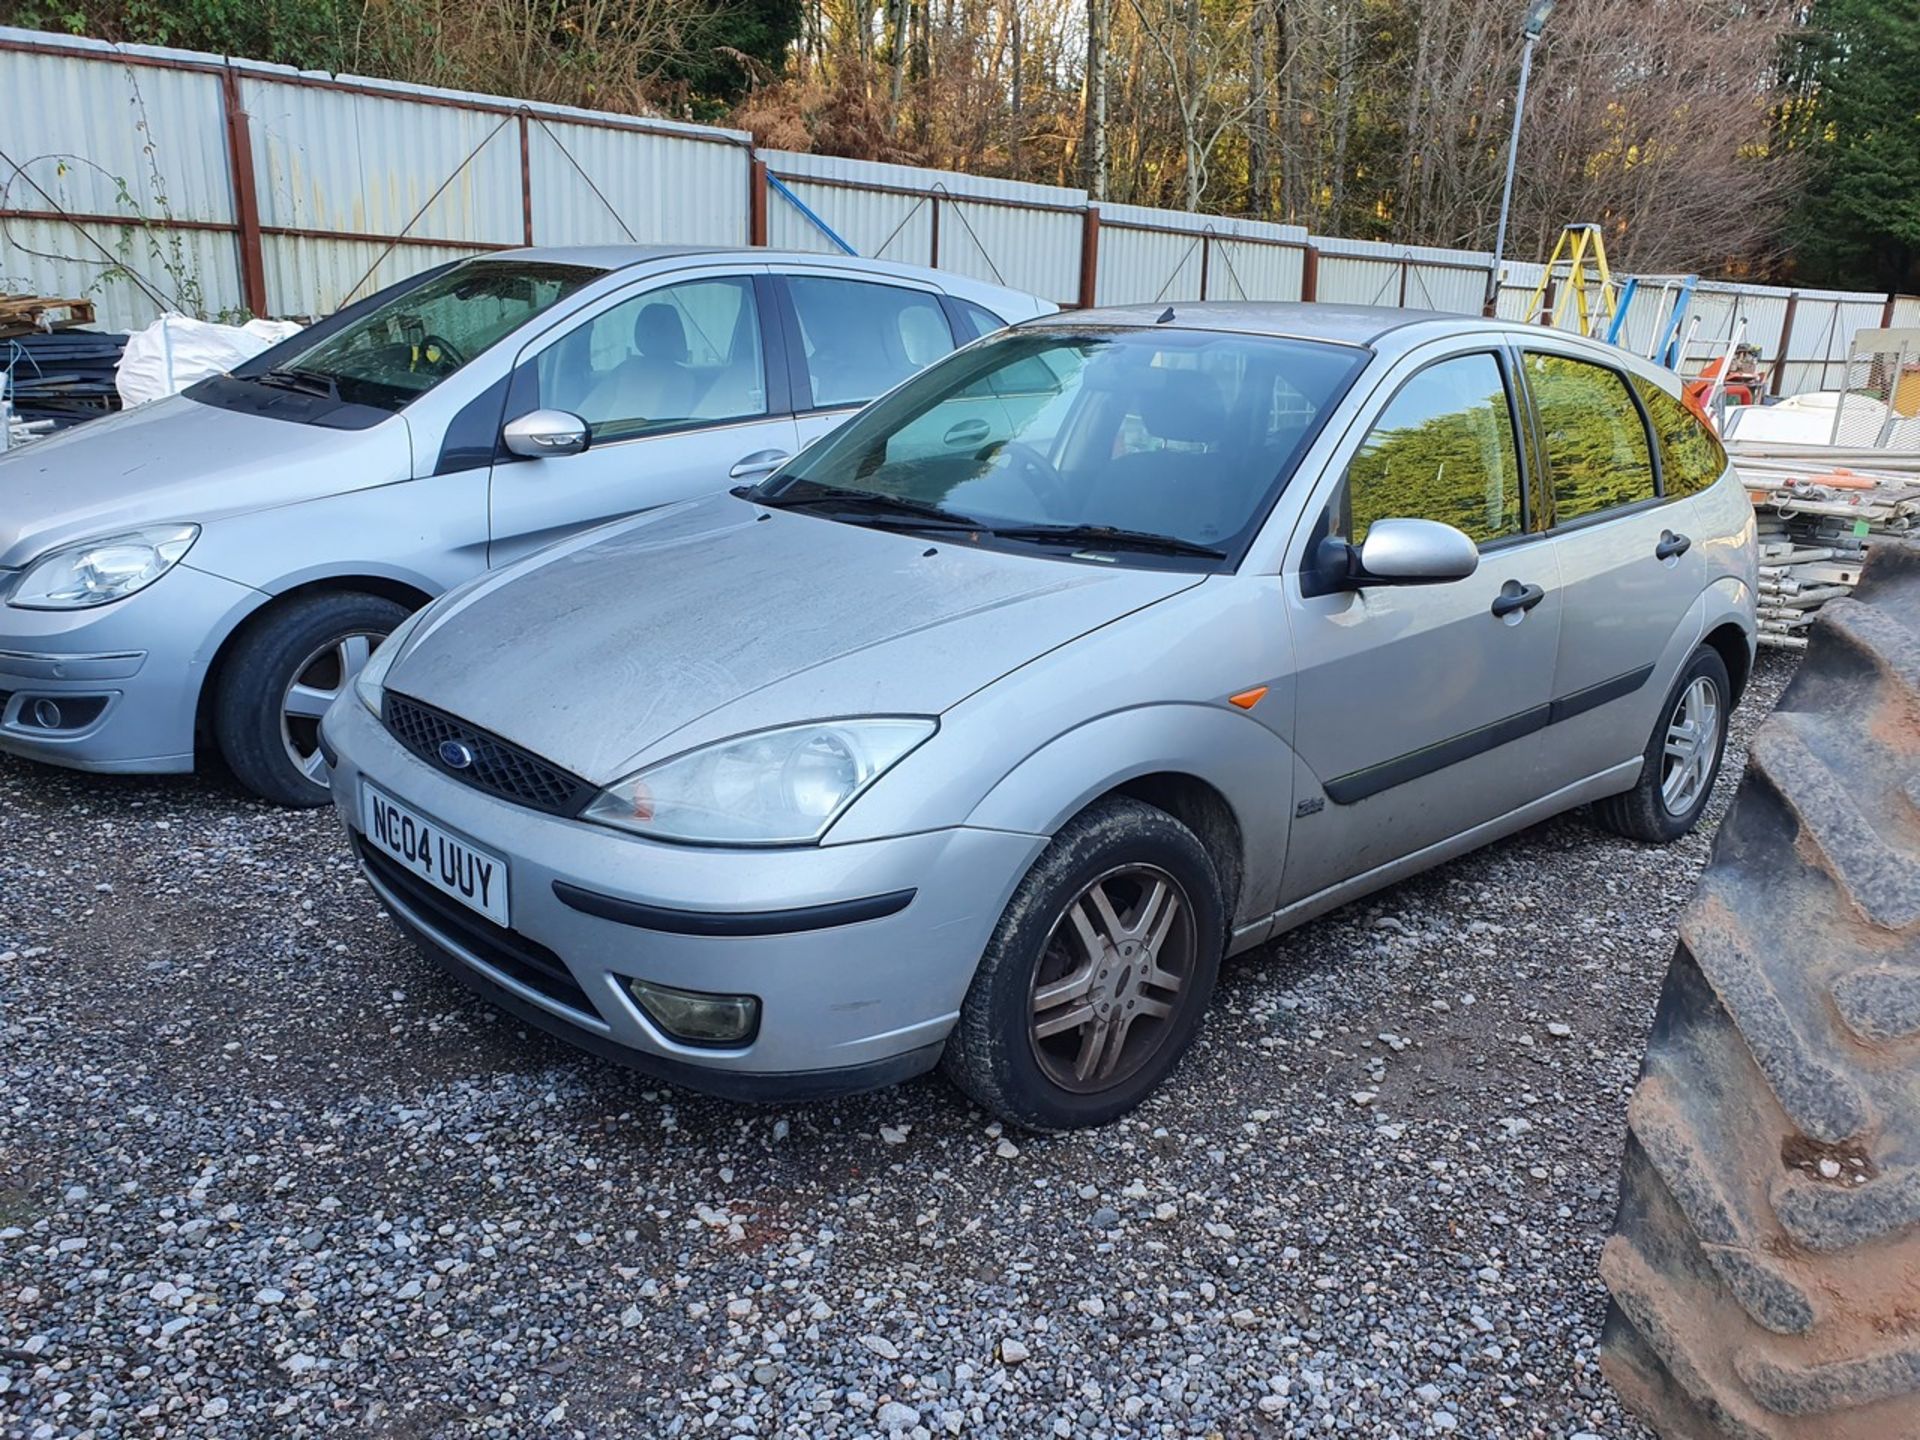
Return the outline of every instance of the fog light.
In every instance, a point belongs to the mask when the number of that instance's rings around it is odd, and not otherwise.
[[[636,979],[628,979],[629,990],[648,1016],[672,1037],[683,1042],[700,1045],[736,1045],[748,1042],[757,1030],[761,1001],[755,996],[711,994],[683,990]]]
[[[59,704],[52,699],[41,698],[34,701],[32,705],[32,717],[35,724],[41,728],[58,729],[62,727],[63,715]]]

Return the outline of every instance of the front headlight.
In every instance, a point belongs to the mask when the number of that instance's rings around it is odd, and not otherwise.
[[[107,537],[50,552],[29,565],[7,601],[18,608],[63,610],[93,607],[125,598],[153,583],[182,559],[201,532],[197,524],[152,527]]]
[[[584,818],[662,840],[723,845],[801,844],[816,841],[864,789],[938,729],[934,719],[889,717],[819,722],[764,731],[724,741],[655,765],[605,789],[583,813]]]
[[[356,677],[354,683],[355,693],[363,704],[377,717],[382,716],[385,680],[394,662],[428,607],[423,607],[405,620],[377,646]]]

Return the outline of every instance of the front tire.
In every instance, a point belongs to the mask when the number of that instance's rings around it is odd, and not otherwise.
[[[1217,869],[1202,842],[1174,816],[1135,800],[1116,796],[1096,803],[1064,826],[1018,886],[983,956],[941,1060],[949,1080],[994,1115],[1033,1131],[1062,1131],[1106,1124],[1135,1107],[1173,1070],[1198,1033],[1225,946],[1226,910]]]
[[[1691,831],[1706,807],[1721,767],[1732,701],[1730,680],[1724,661],[1712,647],[1703,645],[1696,650],[1669,692],[1645,751],[1640,777],[1632,790],[1597,801],[1592,810],[1599,824],[1627,838],[1654,844],[1669,844]]]
[[[237,779],[255,795],[282,806],[309,808],[326,804],[330,794],[317,736],[318,719],[335,697],[348,691],[372,650],[406,618],[409,609],[394,601],[362,592],[307,595],[270,610],[249,625],[223,666],[214,705],[213,726],[219,748]]]

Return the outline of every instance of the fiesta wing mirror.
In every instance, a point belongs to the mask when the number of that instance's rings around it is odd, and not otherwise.
[[[1479,556],[1477,545],[1463,531],[1441,522],[1415,518],[1389,518],[1374,521],[1368,528],[1365,540],[1358,548],[1335,536],[1323,541],[1319,567],[1330,588],[1354,589],[1377,585],[1414,585],[1447,583],[1468,578],[1477,571]]]

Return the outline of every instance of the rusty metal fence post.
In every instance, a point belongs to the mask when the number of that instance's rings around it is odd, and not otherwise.
[[[1083,213],[1078,298],[1079,308],[1092,308],[1096,303],[1097,290],[1098,256],[1100,241],[1100,212],[1097,205],[1089,201]]]
[[[249,119],[242,103],[238,75],[230,66],[222,72],[222,91],[227,133],[229,163],[237,225],[238,262],[244,303],[253,317],[264,317],[269,314],[265,277],[264,252],[255,172],[253,166]]]

